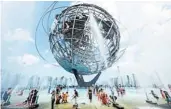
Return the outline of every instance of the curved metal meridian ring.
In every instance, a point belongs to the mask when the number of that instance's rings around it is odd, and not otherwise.
[[[39,50],[37,44],[37,36],[38,38],[37,33],[38,29],[41,22],[42,21],[43,22],[45,16],[49,14],[47,13],[52,13],[50,12],[58,9],[69,7],[67,6],[60,6],[62,7],[58,7],[50,10],[44,13],[40,19],[37,25],[35,33],[35,43],[36,51],[37,51],[39,56],[46,62],[49,63],[49,60],[48,62],[44,56],[43,57]],[[48,35],[47,30],[46,31],[44,25],[43,28],[47,35]],[[51,64],[51,65],[59,67],[59,66],[55,64]],[[51,7],[51,5],[48,9],[47,7],[47,10]]]

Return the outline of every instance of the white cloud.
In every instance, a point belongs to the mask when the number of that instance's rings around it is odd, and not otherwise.
[[[156,23],[156,22],[160,23],[171,17],[171,10],[167,9],[168,8],[163,8],[164,4],[162,5],[161,3],[160,5],[156,3],[150,3],[142,5],[142,14],[144,15],[144,19],[147,20],[147,24],[149,23],[153,23],[151,22]]]
[[[167,20],[171,18],[171,9],[169,8],[162,8],[167,4],[170,2],[127,2],[109,1],[106,3],[106,1],[93,1],[95,3],[92,3],[101,6],[105,9],[110,12],[112,12],[112,8],[113,9],[117,12],[115,13],[110,13],[114,16],[113,17],[120,21],[124,26],[127,30],[131,36],[128,48],[126,52],[122,58],[112,67],[108,69],[100,76],[100,80],[103,80],[108,79],[106,72],[111,78],[111,76],[116,77],[118,72],[116,66],[120,65],[120,70],[122,75],[136,73],[137,77],[142,85],[153,83],[150,80],[146,81],[147,75],[151,75],[155,76],[154,71],[158,71],[158,72],[161,77],[162,82],[166,85],[166,84],[171,83],[170,76],[171,78],[171,72],[170,74],[171,68],[170,69],[171,61],[171,50],[170,52],[171,46],[171,36],[170,38],[171,30],[170,32],[171,26],[171,20]],[[127,42],[129,37],[125,37],[125,33],[122,33],[121,35],[122,44]],[[115,9],[111,2],[115,3],[116,7]],[[106,7],[101,4],[107,4],[105,5],[109,7]],[[105,76],[107,78],[102,78]]]
[[[28,32],[28,31],[21,28],[18,28],[13,31],[8,31],[8,33],[7,34],[3,36],[3,39],[7,41],[25,41],[34,42],[33,38],[31,36],[30,32]]]
[[[154,4],[150,3],[146,4],[142,6],[142,10],[147,16],[148,17],[155,16],[160,12],[160,8],[156,7]]]
[[[13,57],[15,56],[11,57],[8,57],[8,62],[16,62],[21,65],[23,66],[27,66],[35,64],[39,62],[39,58],[31,54],[24,54],[23,56],[19,56]]]
[[[100,1],[98,0],[99,1],[93,0],[86,0],[82,1],[75,1],[71,3],[71,5],[80,4],[81,3],[85,3],[94,4],[101,7],[106,10],[112,15],[116,18],[119,18],[117,11],[117,8],[116,1],[114,0],[106,2],[107,1],[101,0]]]

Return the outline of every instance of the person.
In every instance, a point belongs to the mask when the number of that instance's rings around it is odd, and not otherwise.
[[[62,96],[60,94],[56,99],[56,104],[60,104],[60,102],[62,98]]]
[[[10,99],[12,91],[12,88],[8,88],[8,90],[4,92],[3,96],[2,97],[2,101],[3,99],[2,104],[3,105],[9,105],[10,103],[9,99]]]
[[[122,97],[124,94],[124,88],[120,87],[120,92]]]
[[[73,98],[71,98],[75,100],[75,103],[73,105],[73,109],[78,109],[77,99],[78,97],[78,93],[76,89],[75,88]]]
[[[67,100],[69,95],[68,96],[68,92],[66,92],[64,96],[64,103],[67,103],[69,101]]]
[[[125,96],[126,93],[125,88],[123,88],[123,93]]]
[[[109,97],[110,101],[110,102],[115,103],[115,102],[117,99],[117,97],[115,96],[110,95]]]
[[[166,99],[165,95],[162,89],[160,89],[160,93],[161,93],[163,99]]]
[[[89,86],[88,90],[88,94],[90,102],[91,104],[92,100],[92,90]]]
[[[168,104],[171,103],[171,98],[167,91],[163,91],[165,95],[166,99],[166,100]]]
[[[22,105],[28,106],[29,109],[38,108],[39,106],[38,102],[37,104],[38,99],[38,95],[37,97],[38,91],[36,89],[32,89],[29,94],[29,95],[25,101],[24,102],[20,104],[16,104],[16,106],[24,106]]]
[[[1,101],[4,93],[4,89],[2,87],[1,92]]]
[[[119,97],[120,93],[119,87],[116,87],[116,90]]]
[[[33,94],[31,100],[31,105],[35,105],[36,101],[36,99],[38,91],[35,89],[34,91],[33,89]]]
[[[96,97],[97,95],[99,102],[100,100],[100,91],[99,89],[96,93]]]
[[[62,103],[67,103],[68,93],[69,92],[64,93],[63,91],[62,96]]]
[[[98,98],[101,102],[102,100],[103,89],[101,87],[99,90],[99,96]]]
[[[62,103],[64,103],[64,98],[65,94],[66,93],[62,92]]]
[[[107,105],[107,97],[105,93],[105,92],[102,91],[101,96],[101,100],[103,105]]]
[[[107,101],[106,105],[109,106],[110,104],[110,97],[106,94],[105,93],[106,101]]]
[[[154,92],[155,91],[151,90],[151,93],[156,100],[160,99],[159,98]]]
[[[74,98],[78,97],[78,93],[76,89],[74,91]]]
[[[60,104],[59,103],[57,100],[60,100],[58,98],[60,94],[60,87],[58,86],[57,85],[56,90],[56,104]]]
[[[78,93],[76,89],[75,88],[73,97],[75,100],[75,104],[77,104]]]
[[[27,98],[23,103],[24,104],[30,104],[32,96],[33,96],[34,90],[31,90],[28,97]]]
[[[51,109],[54,109],[55,95],[55,90],[53,90],[51,94]]]
[[[96,88],[96,95],[98,92],[99,88],[96,84],[95,90]]]

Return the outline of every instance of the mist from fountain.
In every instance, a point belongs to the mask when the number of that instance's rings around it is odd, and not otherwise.
[[[92,33],[92,34],[98,45],[100,52],[101,55],[104,61],[105,67],[107,67],[107,59],[106,55],[107,51],[106,51],[104,39],[102,34],[101,33],[100,29],[92,13],[90,13],[89,17],[90,15],[90,25]]]

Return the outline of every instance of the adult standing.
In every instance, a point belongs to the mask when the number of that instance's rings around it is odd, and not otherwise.
[[[96,88],[96,95],[98,93],[99,89],[99,88],[96,84],[95,90]]]
[[[53,90],[51,94],[52,94],[51,99],[51,109],[54,109],[55,95],[55,90]]]
[[[74,91],[74,96],[73,97],[75,100],[75,104],[77,104],[78,93],[76,89]]]
[[[91,104],[92,100],[92,90],[89,86],[88,91],[88,96]]]
[[[160,89],[160,93],[161,93],[163,99],[166,99],[165,95],[162,89]]]
[[[59,85],[56,89],[56,104],[59,104],[58,101],[60,93],[60,88]]]

